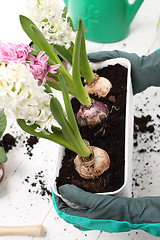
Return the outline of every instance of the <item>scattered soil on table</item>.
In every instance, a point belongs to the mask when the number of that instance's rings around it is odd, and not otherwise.
[[[155,126],[154,121],[150,115],[145,116],[143,115],[140,117],[134,117],[134,147],[138,147],[138,139],[137,139],[139,134],[141,134],[141,141],[143,141],[145,143],[149,142],[147,141],[152,141],[155,136]],[[160,152],[160,149],[154,149],[147,146],[146,148],[143,148],[139,150],[138,149],[139,153],[144,153],[149,151],[152,152]],[[148,131],[149,135],[148,137],[143,134],[146,134]]]
[[[147,132],[153,133],[154,131],[154,126],[152,125],[148,125],[148,122],[149,124],[152,120],[150,115],[144,116],[143,115],[140,117],[136,117],[135,115],[134,120],[134,132],[135,134],[139,131],[143,133],[149,131]]]
[[[110,112],[107,121],[93,128],[85,127],[79,127],[83,139],[89,140],[90,144],[102,148],[109,154],[111,163],[110,168],[97,178],[93,180],[84,179],[79,176],[74,167],[73,160],[76,154],[71,151],[66,149],[64,158],[62,164],[62,168],[60,169],[59,176],[57,179],[57,187],[58,187],[67,183],[69,184],[73,184],[83,189],[94,193],[99,192],[104,192],[115,191],[121,187],[124,183],[124,159],[125,137],[125,120],[126,98],[127,69],[119,64],[115,64],[117,65],[107,67],[97,71],[98,75],[106,77],[110,80],[112,84],[112,88],[107,97],[103,98],[98,98],[92,95],[91,97],[96,100],[104,102],[108,107]],[[75,99],[72,99],[72,104],[74,112],[77,113],[80,106],[79,102]],[[111,100],[114,99],[114,102]]]
[[[38,138],[34,136],[30,136],[27,140],[26,146],[27,148],[27,153],[30,157],[33,156],[32,150],[34,146],[34,145],[38,143]]]
[[[19,142],[19,138],[21,137],[17,136],[15,138],[12,134],[8,133],[6,133],[3,137],[1,141],[2,146],[3,146],[6,153],[8,153],[12,148],[17,146]],[[25,145],[27,149],[27,154],[31,157],[33,155],[32,152],[33,149],[35,144],[37,144],[39,140],[37,137],[33,136],[29,136],[28,138],[27,136],[26,142],[24,139],[23,143],[27,142],[26,143]]]
[[[134,151],[136,151],[136,158],[134,158],[134,166],[132,184],[136,189],[137,187],[139,192],[142,197],[143,195],[143,190],[145,195],[147,194],[146,190],[147,188],[149,193],[154,188],[154,182],[156,178],[156,174],[158,174],[155,167],[152,166],[156,164],[157,167],[159,167],[158,157],[160,152],[159,143],[160,133],[159,128],[160,126],[159,117],[158,113],[157,115],[152,114],[152,117],[149,113],[150,113],[150,102],[153,99],[149,100],[147,96],[143,101],[145,100],[147,101],[143,104],[144,108],[145,109],[137,107],[136,111],[140,112],[141,116],[139,117],[135,116],[134,121]],[[137,197],[137,190],[132,192],[132,197]],[[157,106],[160,108],[160,105]],[[152,155],[153,153],[153,157],[151,157]],[[142,171],[139,169],[143,169]],[[156,111],[159,112],[159,110]],[[156,97],[156,92],[155,95]],[[157,120],[158,117],[158,122]]]
[[[48,189],[47,184],[45,179],[45,175],[43,171],[39,171],[41,172],[35,173],[34,178],[35,179],[31,179],[28,175],[25,179],[25,182],[31,185],[30,186],[30,187],[28,191],[30,193],[34,193],[39,195],[44,199],[48,199],[46,200],[50,201],[52,197],[52,194],[50,190]]]
[[[6,153],[14,147],[16,147],[17,139],[16,141],[16,137],[15,139],[11,134],[8,133],[4,135],[2,139],[2,144]]]

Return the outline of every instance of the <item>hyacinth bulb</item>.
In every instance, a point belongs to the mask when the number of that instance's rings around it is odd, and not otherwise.
[[[109,114],[109,111],[107,105],[101,102],[92,100],[92,102],[91,106],[87,107],[88,106],[81,106],[77,114],[77,121],[80,126],[94,126],[105,121],[107,118]]]
[[[92,152],[90,156],[85,158],[78,155],[76,157],[74,160],[74,163],[76,171],[77,171],[82,178],[89,179],[93,179],[98,177],[107,170],[110,166],[110,159],[108,154],[107,153],[107,152],[100,148],[94,146],[90,146],[89,148],[91,151]]]
[[[95,96],[102,97],[106,97],[107,95],[110,91],[112,87],[112,85],[110,81],[106,78],[102,77],[99,77],[99,75],[95,74],[95,76],[92,82],[89,82],[85,81],[85,88],[89,95],[90,94],[94,94]]]

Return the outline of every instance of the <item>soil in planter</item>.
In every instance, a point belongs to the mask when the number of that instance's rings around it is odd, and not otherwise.
[[[85,127],[79,127],[83,139],[89,140],[90,144],[102,148],[109,154],[111,163],[110,168],[97,178],[93,180],[84,179],[75,171],[73,160],[76,154],[65,148],[65,155],[62,162],[62,166],[59,173],[59,177],[56,179],[57,183],[57,188],[67,183],[69,184],[73,184],[79,187],[84,190],[95,193],[115,191],[119,189],[124,183],[124,170],[125,164],[124,159],[125,137],[125,120],[126,98],[127,76],[127,69],[119,64],[115,64],[117,65],[107,67],[97,71],[97,75],[103,76],[109,79],[112,84],[112,88],[109,94],[104,98],[98,98],[92,95],[91,97],[96,100],[104,102],[108,106],[110,113],[107,121],[93,128]],[[72,104],[74,112],[77,113],[80,106],[79,102],[76,99],[72,99]]]

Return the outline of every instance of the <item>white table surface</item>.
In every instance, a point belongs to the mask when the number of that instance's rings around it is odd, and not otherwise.
[[[27,139],[27,135],[18,127],[14,121],[8,119],[6,133],[11,133],[13,136],[18,137],[18,142],[14,148],[7,153],[8,160],[5,166],[5,177],[3,181],[0,185],[0,225],[10,226],[38,224],[40,223],[44,225],[46,233],[44,239],[47,240],[61,239],[70,240],[127,240],[158,239],[142,231],[132,231],[128,233],[114,234],[99,231],[83,232],[76,229],[59,218],[54,210],[50,196],[46,194],[42,197],[42,189],[39,180],[43,181],[45,187],[50,190],[52,186],[54,163],[57,153],[56,149],[57,145],[44,139],[40,139],[38,144],[36,144],[32,150],[33,156],[29,157],[27,147],[25,146]],[[142,93],[138,94],[134,97],[135,111],[135,116],[151,114],[155,129],[154,134],[138,134],[138,147],[133,147],[133,193],[134,197],[147,196],[147,195],[154,196],[160,195],[160,155],[157,151],[160,147],[160,131],[158,126],[160,126],[160,119],[156,117],[160,112],[160,89],[151,87]],[[142,5],[132,23],[130,28],[130,32],[127,38],[119,42],[107,44],[95,43],[87,41],[87,48],[88,52],[103,50],[112,50],[117,49],[130,52],[134,52],[140,55],[147,55],[160,47],[160,43],[157,37],[157,24],[160,13],[160,0],[144,0]],[[28,44],[29,40],[21,29],[18,17],[19,13],[23,13],[25,0],[6,0],[1,2],[0,13],[0,40],[3,42],[12,42],[17,43],[24,42]],[[0,236],[4,240],[19,239],[26,240],[35,239],[32,237],[18,236]],[[145,147],[146,152],[142,153],[138,151]],[[32,183],[36,184],[35,188]],[[149,138],[152,135],[152,140]]]

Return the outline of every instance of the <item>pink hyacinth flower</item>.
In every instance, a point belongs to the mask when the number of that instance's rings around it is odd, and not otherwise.
[[[48,66],[44,72],[42,76],[42,83],[39,83],[39,85],[44,85],[46,82],[46,77],[49,72],[53,74],[57,73],[56,72],[55,70],[60,67],[60,64],[55,65],[49,66],[48,64]]]
[[[7,64],[10,62],[8,61],[12,61],[16,62],[18,60],[15,47],[14,48],[13,44],[7,43],[9,44],[4,44],[0,42],[0,62],[5,62]]]
[[[28,60],[30,61],[29,65],[31,72],[34,76],[35,79],[41,79],[41,83],[39,80],[39,85],[44,85],[46,81],[46,77],[49,72],[54,74],[56,69],[61,65],[59,64],[52,66],[51,66],[47,63],[48,59],[48,56],[44,53],[46,52],[42,51],[36,56],[38,57],[35,57],[31,55],[28,56]]]
[[[33,75],[36,80],[39,80],[39,85],[44,85],[46,81],[46,77],[49,72],[54,74],[56,69],[61,65],[59,64],[58,64],[54,66],[50,66],[47,62],[49,58],[45,53],[46,52],[42,51],[35,57],[29,53],[35,49],[30,48],[30,46],[22,43],[23,44],[15,44],[9,43],[7,44],[0,42],[0,62],[3,62],[7,64],[11,61],[17,63],[17,61],[25,65],[29,65],[30,71]]]
[[[24,44],[17,44],[7,43],[7,44],[0,42],[0,62],[3,62],[7,64],[11,61],[15,62],[15,64],[18,60],[24,64],[26,64],[26,58],[27,58],[30,51],[32,50],[28,45]]]

